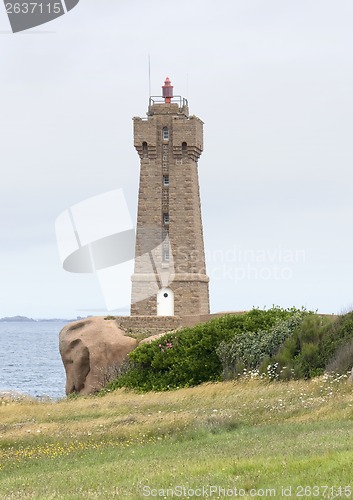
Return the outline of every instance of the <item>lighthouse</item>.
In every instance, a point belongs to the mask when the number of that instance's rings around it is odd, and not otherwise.
[[[198,174],[198,162],[203,150],[203,122],[197,117],[189,114],[188,101],[180,96],[174,96],[174,89],[168,76],[162,87],[162,96],[150,96],[146,118],[137,117],[133,118],[134,130],[134,145],[140,158],[140,173],[136,235],[135,266],[132,278],[131,316],[177,316],[182,317],[209,314],[209,279],[206,273],[203,232]]]

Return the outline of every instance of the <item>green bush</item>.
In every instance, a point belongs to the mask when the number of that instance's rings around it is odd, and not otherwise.
[[[276,355],[269,361],[272,363],[278,363],[279,378],[284,379],[293,378],[302,378],[307,379],[321,374],[325,371],[334,371],[340,374],[344,374],[353,362],[353,356],[348,353],[353,348],[350,343],[353,339],[353,314],[350,313],[343,316],[337,317],[331,317],[316,315],[309,315],[304,318],[302,323],[296,329],[292,337],[287,339],[283,344]]]
[[[237,376],[247,370],[256,370],[272,379],[309,378],[319,375],[329,368],[340,374],[346,373],[353,363],[353,312],[340,317],[324,317],[304,310],[273,308],[266,310],[253,309],[247,313],[235,315],[227,315],[213,320],[208,323],[170,333],[149,344],[143,344],[130,353],[128,363],[117,379],[108,386],[110,390],[120,387],[128,387],[143,391],[156,390],[166,390],[195,385],[209,381],[216,381]]]
[[[271,359],[270,363],[277,363],[277,368],[280,379],[299,378],[309,378],[317,375],[323,372],[325,366],[322,366],[320,352],[320,345],[325,333],[331,324],[331,319],[315,314],[309,314],[304,317],[302,322],[298,324],[294,331],[292,336],[284,341],[277,354]]]
[[[224,378],[233,378],[242,374],[244,370],[248,370],[261,369],[261,371],[266,372],[268,365],[271,364],[271,359],[278,351],[283,343],[288,337],[292,336],[295,329],[303,320],[304,315],[309,313],[303,311],[291,310],[291,316],[286,319],[281,320],[272,326],[268,326],[267,329],[261,329],[253,331],[237,331],[230,342],[221,342],[217,349],[217,353],[222,363]]]
[[[350,339],[345,343],[340,346],[336,351],[332,359],[328,363],[325,370],[329,373],[338,374],[344,374],[351,370],[353,366],[353,339]]]
[[[161,338],[150,343],[141,345],[129,354],[130,365],[127,371],[110,384],[109,388],[128,387],[144,391],[153,390],[165,390],[195,385],[208,381],[222,380],[222,364],[217,354],[217,349],[221,342],[229,342],[238,332],[254,332],[267,330],[280,321],[289,318],[298,310],[274,307],[266,311],[254,309],[247,313],[236,315],[227,315],[213,320],[205,324],[198,325],[192,328],[187,328],[171,334],[167,334]]]
[[[344,315],[339,316],[333,321],[332,321],[323,338],[320,344],[320,362],[325,368],[333,359],[337,350],[341,348],[344,344],[348,344],[353,337],[353,312],[350,312]]]
[[[350,312],[342,316],[339,316],[328,331],[327,334],[322,343],[320,352],[322,364],[325,365],[326,371],[343,375],[344,374],[353,367],[353,312]]]

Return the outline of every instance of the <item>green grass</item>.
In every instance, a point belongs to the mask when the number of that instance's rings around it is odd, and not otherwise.
[[[281,487],[292,487],[292,497],[296,496],[298,486],[352,486],[353,436],[353,387],[345,381],[322,377],[314,380],[271,383],[260,380],[247,380],[205,385],[171,392],[139,394],[122,390],[103,396],[41,403],[25,400],[18,402],[3,400],[0,404],[0,498],[17,499],[51,499],[112,498],[123,497],[131,499],[152,498],[143,495],[144,488],[166,489],[181,486],[187,488],[218,487],[243,489],[248,492],[241,498],[250,498],[250,489],[276,489],[275,498],[281,498]],[[334,498],[329,489],[324,498]],[[189,498],[187,492],[178,498]],[[212,498],[223,498],[215,492]]]

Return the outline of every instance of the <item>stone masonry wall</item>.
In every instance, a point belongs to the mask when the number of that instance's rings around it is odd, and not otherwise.
[[[223,313],[187,316],[183,317],[177,316],[172,317],[152,316],[121,316],[116,317],[117,324],[128,333],[138,334],[139,333],[148,333],[152,335],[163,333],[185,327],[191,327],[201,323],[205,323],[217,317],[223,316],[226,314],[241,314],[244,312],[233,312],[231,313]]]
[[[140,181],[137,226],[135,270],[132,280],[132,289],[131,314],[139,316],[152,316],[157,314],[157,291],[163,287],[170,287],[174,292],[175,316],[197,315],[209,313],[209,303],[208,278],[206,273],[197,162],[203,150],[203,122],[195,116],[188,116],[188,108],[180,109],[177,104],[162,104],[152,105],[148,119],[134,118],[134,145],[141,159]],[[165,235],[169,237],[170,260],[165,261]],[[165,140],[162,132],[164,127],[168,128],[169,138]],[[163,185],[166,175],[169,180],[168,186]],[[162,281],[161,276],[168,276],[169,267],[169,279]],[[165,214],[169,215],[169,221],[164,223]]]

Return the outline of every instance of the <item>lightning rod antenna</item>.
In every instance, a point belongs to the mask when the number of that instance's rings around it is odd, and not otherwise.
[[[148,54],[148,67],[149,83],[149,98],[151,95],[151,61],[150,54]]]

